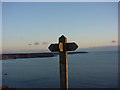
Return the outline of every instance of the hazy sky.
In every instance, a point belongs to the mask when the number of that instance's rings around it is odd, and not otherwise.
[[[47,3],[37,2],[22,2],[24,3],[19,2],[15,3],[16,2],[3,2],[2,5],[2,14],[3,38],[3,51],[16,51],[37,50],[42,50],[46,49],[47,51],[49,44],[58,42],[58,38],[62,35],[65,35],[68,39],[69,42],[75,41],[79,46],[79,48],[106,46],[117,45],[118,37],[118,3],[116,2],[102,2],[88,2],[77,2],[75,3],[71,2],[64,3],[66,2],[60,2],[56,3],[50,2],[51,3],[45,2]]]

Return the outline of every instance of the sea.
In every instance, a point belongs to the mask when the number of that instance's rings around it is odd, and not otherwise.
[[[118,51],[101,51],[99,52],[93,52],[77,54],[68,55],[68,59],[69,63],[68,67],[68,84],[69,88],[118,88]],[[3,86],[7,86],[11,88],[60,88],[60,79],[59,60],[59,56],[55,56],[57,57],[38,58],[18,59],[16,59],[2,60],[2,84]]]

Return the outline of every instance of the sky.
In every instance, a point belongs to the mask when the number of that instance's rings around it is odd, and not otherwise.
[[[48,50],[48,46],[52,43],[58,43],[58,38],[62,35],[66,36],[69,43],[70,42],[75,42],[78,44],[79,48],[89,48],[93,47],[110,46],[116,46],[118,41],[118,3],[116,2],[3,2],[2,5],[2,48],[3,52],[17,52],[22,51],[22,52],[26,51],[39,50]]]
[[[119,0],[0,0],[3,2],[119,2]]]
[[[2,53],[1,48],[2,50],[2,44],[1,46],[2,42],[2,4],[0,0],[0,53]]]

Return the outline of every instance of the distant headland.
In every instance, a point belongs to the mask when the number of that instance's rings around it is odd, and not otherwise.
[[[24,58],[38,58],[51,57],[57,56],[59,53],[59,52],[54,53],[48,52],[44,52],[46,53],[21,53],[7,54],[2,54],[0,55],[0,59],[11,59]],[[76,51],[78,52],[68,52],[68,54],[76,54],[89,53],[87,52],[82,52]]]

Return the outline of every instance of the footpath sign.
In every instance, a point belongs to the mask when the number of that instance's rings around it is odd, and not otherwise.
[[[68,52],[66,51],[73,51],[77,49],[78,48],[77,44],[73,42],[71,43],[67,43],[67,38],[66,37],[62,35],[59,39],[59,43],[57,44],[52,44],[49,46],[49,50],[52,52],[59,52],[59,57],[60,71],[60,87],[62,88],[66,88],[66,90],[68,90]]]

